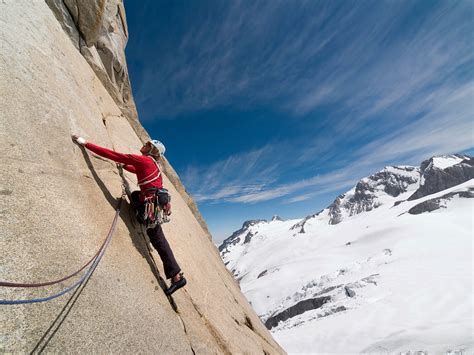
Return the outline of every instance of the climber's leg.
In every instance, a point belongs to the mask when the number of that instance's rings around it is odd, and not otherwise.
[[[147,233],[153,246],[158,252],[163,263],[166,278],[168,279],[172,278],[178,274],[181,270],[167,241],[160,225],[157,225],[156,227],[148,229]]]

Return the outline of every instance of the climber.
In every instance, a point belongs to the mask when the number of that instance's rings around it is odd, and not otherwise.
[[[140,191],[134,191],[131,197],[132,203],[137,210],[143,207],[143,202],[145,197],[155,193],[156,189],[162,189],[162,177],[158,161],[165,152],[165,146],[158,140],[152,140],[143,145],[140,151],[143,155],[127,154],[118,153],[112,150],[89,143],[83,138],[76,135],[72,135],[73,141],[82,146],[101,156],[122,164],[124,169],[137,175],[138,183],[140,187]],[[152,244],[158,252],[163,263],[165,274],[167,279],[171,279],[171,286],[165,291],[166,295],[170,295],[186,284],[186,280],[183,275],[159,223],[154,227],[146,230]],[[164,208],[164,212],[169,215],[171,212],[171,205],[168,203]]]

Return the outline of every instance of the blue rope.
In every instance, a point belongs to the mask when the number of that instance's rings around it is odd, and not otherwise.
[[[29,304],[43,302],[45,302],[59,297],[81,285],[87,277],[91,274],[98,264],[98,263],[103,255],[108,244],[108,241],[105,247],[97,257],[91,266],[88,270],[79,281],[78,281],[73,285],[62,291],[61,292],[48,297],[31,299],[15,300],[0,300],[0,305]]]
[[[95,259],[91,266],[81,279],[71,286],[61,292],[48,297],[31,299],[13,300],[0,300],[0,305],[30,304],[34,303],[45,302],[56,298],[61,296],[79,286],[90,276],[97,266],[101,259],[104,254],[107,247],[110,242],[113,233],[112,229],[115,229],[115,226],[120,208],[120,203],[112,226],[111,231],[107,239],[106,243],[101,251]]]

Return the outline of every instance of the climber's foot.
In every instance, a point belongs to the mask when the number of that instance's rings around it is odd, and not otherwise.
[[[186,285],[187,282],[182,273],[180,273],[178,277],[178,275],[174,276],[171,282],[171,285],[165,292],[166,295],[169,296],[179,289]]]

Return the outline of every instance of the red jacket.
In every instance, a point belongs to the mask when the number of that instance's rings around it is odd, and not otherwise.
[[[130,172],[137,174],[138,183],[142,192],[143,192],[151,188],[162,188],[163,186],[161,172],[158,165],[154,159],[149,156],[144,155],[126,154],[119,153],[103,147],[101,147],[91,143],[86,143],[85,146],[88,149],[101,156],[112,160],[116,162],[124,164],[123,168]]]

